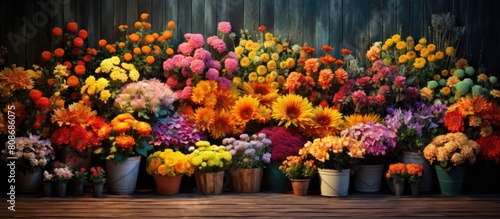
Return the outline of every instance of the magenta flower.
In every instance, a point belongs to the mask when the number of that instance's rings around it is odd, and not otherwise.
[[[227,70],[228,74],[230,74],[236,70],[238,69],[238,61],[236,59],[232,59],[228,58],[229,59],[226,59],[224,63],[225,67]]]
[[[229,34],[231,31],[231,26],[229,22],[221,21],[223,22],[219,22],[218,26],[218,30],[223,33],[225,34]]]

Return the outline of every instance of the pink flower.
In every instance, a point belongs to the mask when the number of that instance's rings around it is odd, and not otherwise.
[[[372,70],[375,71],[379,71],[382,67],[384,65],[382,60],[378,60],[374,62],[372,66]]]
[[[204,38],[202,34],[194,34],[188,33],[184,35],[184,37],[187,41],[194,49],[202,47],[204,44]]]
[[[178,52],[179,53],[186,56],[190,55],[193,50],[194,49],[192,45],[186,42],[184,42],[179,45],[177,50]]]
[[[195,50],[193,57],[195,59],[199,59],[204,61],[209,60],[211,59],[211,55],[210,52],[202,48],[199,48]]]
[[[395,77],[393,86],[397,88],[403,88],[405,84],[406,80],[406,77],[402,76],[399,76],[399,75]]]
[[[226,49],[226,44],[221,39],[217,38],[218,39],[212,39],[214,40],[210,43],[209,43],[214,49],[220,53],[223,53]]]
[[[363,76],[365,77],[361,77],[356,80],[356,85],[360,87],[364,87],[370,85],[371,81],[371,78],[368,76]]]
[[[382,85],[379,89],[377,93],[383,95],[388,94],[390,89],[388,85]]]
[[[218,30],[223,33],[225,34],[229,34],[231,30],[231,26],[229,22],[221,21],[223,22],[219,22],[218,26]]]
[[[203,61],[199,60],[193,60],[191,63],[190,67],[191,71],[192,71],[197,74],[202,74],[205,67],[205,65]]]
[[[223,89],[228,89],[230,88],[232,84],[231,80],[228,79],[224,77],[221,77],[217,78],[217,80],[218,83],[220,88]]]
[[[216,80],[219,76],[219,71],[213,68],[211,68],[207,71],[206,76],[207,78],[211,80]]]
[[[178,85],[178,83],[177,79],[174,78],[176,77],[171,76],[167,78],[166,84],[172,89],[176,89]]]
[[[164,61],[163,66],[164,71],[169,71],[173,70],[175,66],[175,61],[174,63],[173,59],[166,59],[168,60]]]
[[[378,94],[374,99],[376,104],[379,106],[383,106],[383,105],[386,101],[385,96],[381,94]]]
[[[224,63],[225,67],[227,70],[228,74],[230,74],[236,70],[238,69],[238,61],[236,59],[232,59],[228,58],[229,59],[226,59]]]
[[[362,90],[358,90],[354,92],[353,91],[352,97],[354,101],[357,106],[364,105],[367,101],[367,97],[366,93]]]
[[[221,65],[219,61],[215,60],[209,60],[207,63],[207,67],[212,68],[219,70],[221,69]]]

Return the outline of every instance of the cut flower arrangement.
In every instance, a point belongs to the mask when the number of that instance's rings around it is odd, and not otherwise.
[[[282,164],[279,168],[286,176],[287,178],[292,179],[309,179],[313,177],[317,172],[317,167],[315,164],[313,159],[307,159],[307,156],[288,156],[282,163]]]
[[[464,133],[460,132],[456,132],[437,136],[433,139],[431,143],[426,146],[423,152],[425,158],[432,164],[435,162],[447,171],[456,166],[468,164],[474,164],[476,161],[476,155],[478,155],[480,151],[480,145],[475,141],[468,138]]]
[[[390,164],[387,172],[386,173],[386,178],[391,179],[398,182],[403,182],[407,181],[410,183],[418,182],[422,180],[423,168],[423,166],[419,164],[413,163],[403,164],[405,163],[393,163],[395,164]]]
[[[226,170],[231,164],[232,157],[229,151],[228,152],[224,146],[211,145],[208,141],[196,141],[196,148],[191,146],[188,150],[192,152],[186,156],[191,165],[194,166],[195,171],[206,173],[209,172],[218,172]]]
[[[231,138],[227,138],[223,139],[222,144],[229,151],[232,156],[232,168],[262,168],[266,163],[270,163],[271,159],[271,155],[269,152],[269,148],[272,143],[266,136],[265,134],[261,133],[249,136],[248,134],[240,134],[239,139]]]
[[[7,143],[5,149],[2,150],[2,157],[4,161],[7,161],[7,157],[16,157],[16,167],[21,171],[26,174],[28,172],[33,173],[39,169],[43,169],[49,162],[55,159],[55,152],[51,145],[50,140],[41,140],[39,136],[33,135],[28,136],[30,137],[18,137],[14,140],[15,150],[13,148],[14,154],[9,154],[10,148],[10,144]]]
[[[188,159],[188,156],[184,154],[179,151],[174,151],[171,149],[166,149],[162,151],[157,151],[147,157],[146,171],[149,175],[168,176],[186,175],[189,176],[194,173],[195,167],[191,165]]]

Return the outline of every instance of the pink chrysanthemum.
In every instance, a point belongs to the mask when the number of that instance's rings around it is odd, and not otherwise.
[[[218,30],[223,33],[225,34],[229,34],[231,30],[231,26],[229,22],[221,21],[223,22],[219,22],[218,26]]]

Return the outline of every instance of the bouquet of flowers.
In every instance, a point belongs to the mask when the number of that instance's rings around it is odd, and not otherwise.
[[[188,159],[188,156],[184,154],[179,151],[174,151],[171,149],[166,149],[162,151],[157,151],[147,157],[146,172],[150,175],[171,176],[175,176],[185,174],[189,176],[194,173],[195,167],[191,165]]]
[[[206,136],[204,132],[202,132],[194,122],[189,119],[186,115],[175,112],[173,115],[160,118],[153,124],[153,128],[152,132],[153,138],[153,145],[160,148],[167,147],[171,147],[176,150],[187,150],[189,146],[194,144],[199,141],[206,140]]]
[[[494,161],[495,163],[499,163],[500,159],[500,131],[495,131],[490,135],[478,138],[476,141],[480,146],[480,155],[483,160]]]
[[[68,181],[74,177],[73,171],[70,166],[63,163],[56,163],[52,173],[53,175],[53,180],[56,181],[65,182],[63,181]]]
[[[418,182],[422,180],[423,172],[423,166],[419,164],[413,163],[409,163],[405,165],[405,166],[408,177],[408,181],[411,183],[416,182]]]
[[[33,135],[28,136],[30,137],[17,137],[13,141],[8,141],[5,146],[5,149],[2,150],[2,157],[6,162],[9,157],[16,157],[16,167],[24,173],[30,172],[34,172],[40,168],[44,168],[50,161],[55,159],[55,152],[51,145],[50,140],[41,140],[39,136]],[[14,154],[9,153],[13,150]]]
[[[358,160],[364,156],[366,149],[362,147],[362,142],[354,138],[347,136],[340,137],[336,136],[329,136],[322,138],[317,138],[312,141],[308,141],[304,146],[305,147],[298,152],[303,157],[314,159],[314,162],[318,168],[325,169],[331,169],[340,171],[344,169],[352,169],[358,164]]]
[[[50,173],[46,170],[43,172],[43,181],[47,182],[51,182],[53,179],[54,175]]]
[[[405,181],[407,177],[407,173],[406,166],[404,163],[397,163],[393,164],[390,164],[388,170],[386,174],[386,178],[391,179],[394,181],[400,182],[404,182]]]
[[[109,141],[103,144],[93,152],[96,154],[102,154],[102,158],[109,160],[113,160],[117,162],[123,162],[129,157],[138,155],[147,156],[147,152],[153,148],[150,144],[152,128],[150,124],[146,122],[136,120],[130,113],[123,113],[115,117],[110,123],[111,126],[105,130],[109,135]]]
[[[94,183],[98,183],[105,182],[106,178],[105,174],[105,170],[102,167],[98,166],[96,167],[92,167],[90,168],[90,172],[89,179]]]
[[[443,122],[444,113],[446,112],[447,106],[438,101],[432,104],[428,104],[421,102],[415,102],[404,109],[398,108],[399,109],[391,108],[387,109],[388,113],[385,119],[385,124],[397,134],[397,143],[403,151],[421,152],[426,145],[437,135],[443,134],[444,130],[441,126]]]
[[[222,145],[225,146],[232,156],[232,168],[258,168],[263,167],[265,163],[270,163],[271,159],[271,155],[269,152],[269,148],[272,143],[270,139],[267,138],[265,134],[261,133],[259,134],[253,134],[251,137],[247,134],[241,134],[238,140],[234,138],[224,138],[222,141]]]
[[[190,164],[195,167],[195,171],[204,172],[218,172],[226,170],[231,164],[232,157],[229,151],[228,152],[224,146],[211,145],[208,141],[196,141],[196,148],[191,146],[188,150],[192,152],[186,156]]]
[[[425,158],[432,164],[435,162],[439,165],[444,169],[448,171],[455,166],[463,165],[468,163],[473,165],[476,161],[476,155],[478,155],[480,151],[480,145],[475,141],[468,138],[464,133],[460,132],[455,132],[437,136],[432,141],[432,142],[425,147],[423,153]]]
[[[382,159],[389,155],[395,149],[396,145],[396,141],[397,137],[395,132],[387,127],[387,126],[369,121],[370,122],[364,123],[360,123],[345,130],[341,132],[341,137],[348,137],[356,140],[361,142],[360,146],[364,149],[363,151],[365,156],[362,160],[364,164],[376,164],[380,163]]]
[[[74,180],[81,182],[86,182],[87,180],[87,176],[88,174],[85,168],[83,167],[78,170],[76,170],[73,172],[74,178]]]
[[[286,176],[287,178],[292,179],[309,179],[313,177],[317,172],[317,167],[315,164],[313,159],[307,159],[306,157],[300,156],[288,156],[282,163],[282,164],[279,168]]]
[[[303,146],[307,140],[303,137],[296,131],[294,129],[281,127],[279,126],[272,127],[266,127],[259,132],[265,134],[267,138],[271,140],[272,144],[270,145],[271,157],[271,162],[282,162],[286,160],[288,156],[297,155],[299,151]]]

